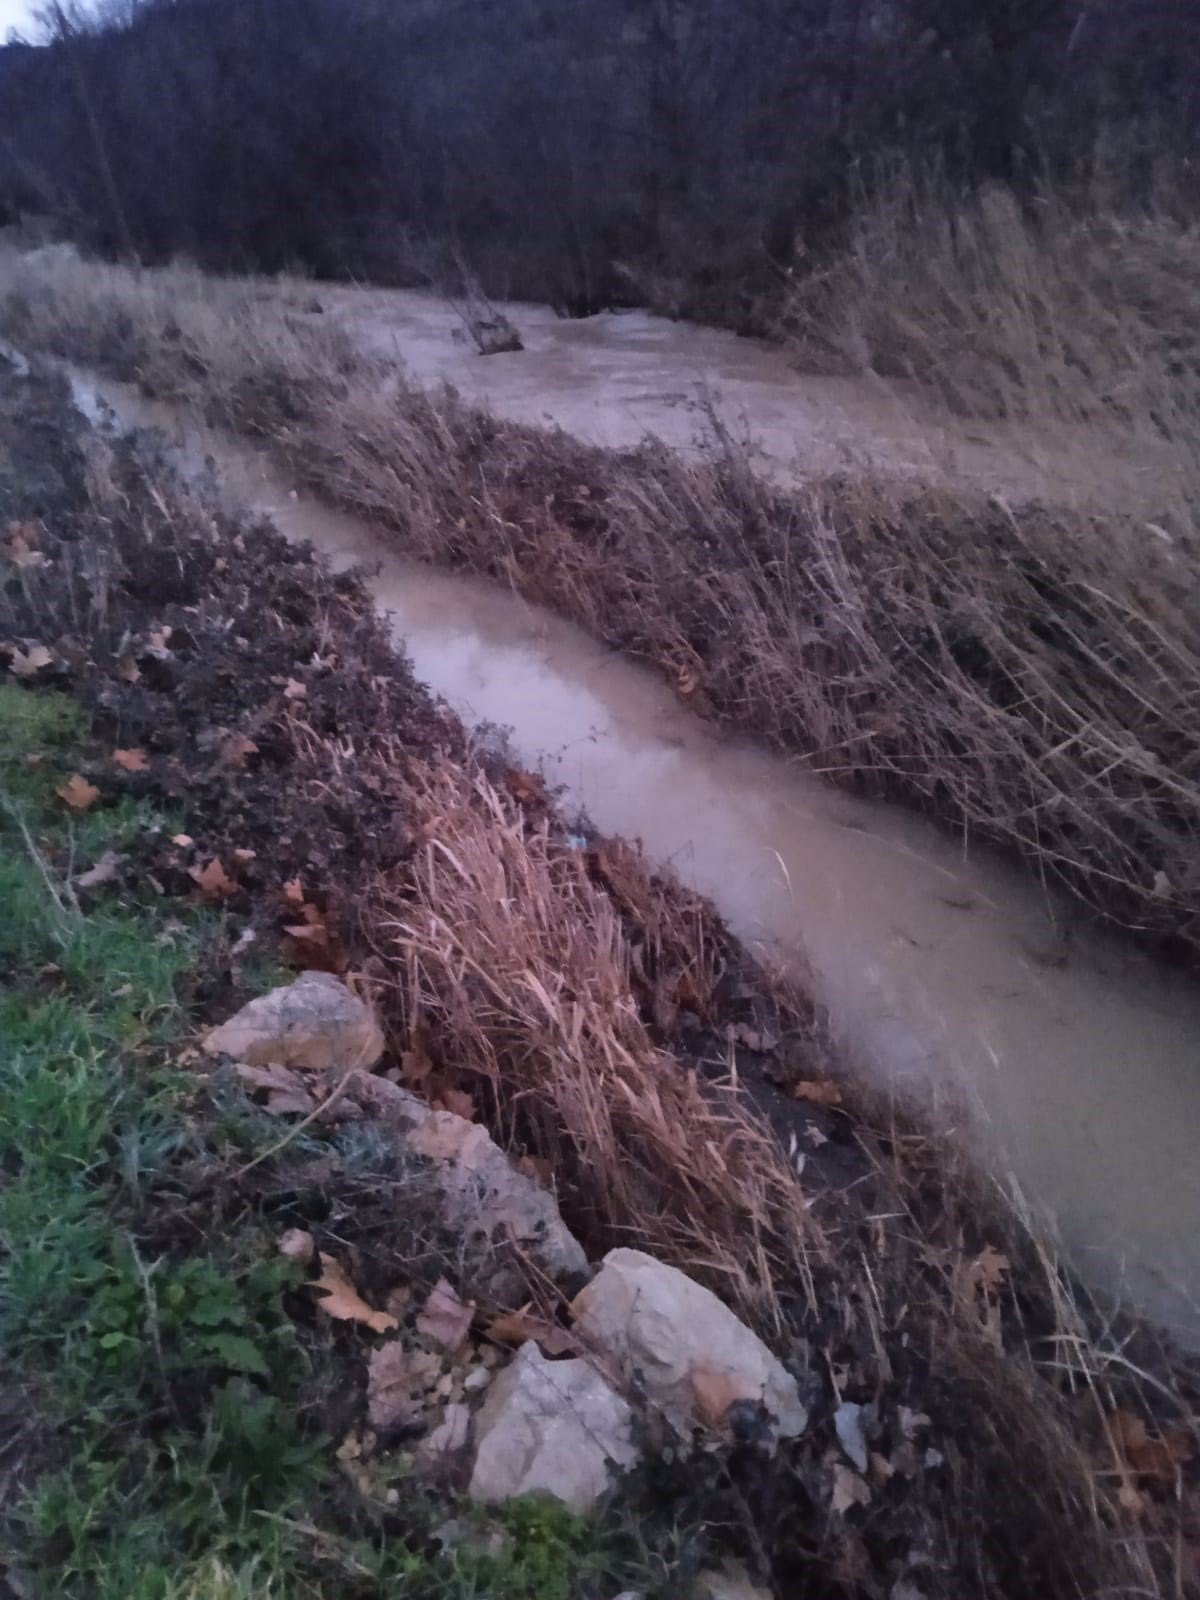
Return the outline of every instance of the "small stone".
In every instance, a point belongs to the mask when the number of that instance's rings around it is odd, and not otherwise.
[[[477,1450],[468,1493],[477,1501],[496,1502],[533,1492],[549,1493],[577,1511],[586,1511],[608,1487],[614,1470],[633,1466],[638,1454],[632,1435],[632,1413],[626,1401],[586,1362],[579,1359],[549,1362],[531,1340],[494,1380],[476,1422]]]
[[[868,1449],[863,1427],[863,1406],[849,1402],[843,1402],[837,1409],[834,1416],[835,1430],[840,1443],[847,1456],[860,1473],[864,1474],[868,1471],[869,1458]]]
[[[206,1037],[203,1048],[211,1055],[224,1054],[250,1066],[279,1065],[316,1071],[371,1069],[383,1054],[384,1038],[372,1011],[332,974],[308,971],[291,984],[277,988],[255,999]]]
[[[442,1465],[450,1458],[465,1450],[470,1437],[471,1413],[468,1407],[460,1403],[452,1403],[446,1406],[440,1422],[421,1443],[418,1449],[418,1456],[426,1465]]]
[[[707,1569],[697,1577],[693,1591],[694,1600],[775,1600],[770,1590],[753,1583],[743,1564],[733,1560],[726,1560],[720,1569]]]

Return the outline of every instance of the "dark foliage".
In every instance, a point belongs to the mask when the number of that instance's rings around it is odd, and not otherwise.
[[[1093,162],[1098,149],[1119,149],[1125,179],[1143,188],[1163,150],[1185,160],[1200,130],[1200,14],[1189,0],[324,0],[124,0],[97,19],[70,19],[52,6],[49,47],[0,49],[0,217],[48,211],[96,248],[157,261],[181,252],[212,268],[302,269],[402,283],[452,277],[467,261],[490,291],[543,298],[576,315],[631,294],[638,275],[665,274],[683,285],[685,306],[736,317],[797,253],[820,248],[845,214],[857,170],[885,152],[935,160],[956,179],[1033,185],[1050,165],[1057,175]]]

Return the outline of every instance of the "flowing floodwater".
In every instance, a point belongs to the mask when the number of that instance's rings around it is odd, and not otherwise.
[[[557,426],[587,441],[614,448],[635,446],[649,433],[674,448],[688,450],[709,437],[709,411],[750,448],[760,470],[785,481],[865,463],[897,475],[966,483],[1015,500],[1034,498],[1084,509],[1142,508],[1161,499],[1166,520],[1179,468],[1169,444],[1108,429],[1100,435],[1081,425],[988,421],[986,425],[953,415],[911,384],[797,372],[785,349],[766,341],[631,309],[579,319],[560,319],[548,306],[505,302],[497,306],[522,336],[524,350],[479,357],[454,306],[431,292],[322,285],[319,314],[309,311],[311,288],[295,299],[292,315],[338,326],[362,351],[394,361],[422,384],[450,383],[467,398],[513,421]],[[272,311],[279,312],[280,290],[259,291]]]
[[[1080,929],[1027,876],[980,851],[968,851],[905,811],[841,796],[779,756],[719,732],[685,709],[659,677],[602,647],[570,625],[495,586],[414,564],[391,552],[380,530],[292,493],[257,449],[117,384],[74,375],[77,405],[102,423],[108,406],[122,425],[159,425],[173,438],[186,468],[209,461],[229,502],[265,511],[291,539],[309,540],[338,566],[365,563],[377,569],[370,586],[422,678],[470,723],[508,726],[515,754],[543,771],[601,830],[642,840],[649,855],[712,898],[737,934],[797,970],[807,965],[849,1057],[885,1081],[939,1098],[956,1118],[966,1107],[1000,1172],[1012,1174],[1027,1202],[1053,1217],[1076,1269],[1100,1289],[1123,1292],[1192,1343],[1200,1339],[1200,1178],[1195,1152],[1200,1120],[1200,995],[1194,985],[1113,939]]]

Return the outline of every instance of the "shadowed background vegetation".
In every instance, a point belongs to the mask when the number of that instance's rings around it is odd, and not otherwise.
[[[1104,190],[1105,203],[1188,202],[1189,162],[1200,123],[1200,24],[1187,0],[625,0],[112,0],[74,15],[47,7],[44,49],[15,43],[0,53],[0,212],[48,214],[94,248],[157,262],[183,252],[208,269],[280,269],[408,283],[447,277],[465,260],[491,293],[544,299],[575,315],[631,297],[744,325],[761,324],[787,272],[804,274],[817,255],[846,242],[848,220],[882,157],[935,167],[955,192],[1001,182],[1027,203],[1049,182]]]

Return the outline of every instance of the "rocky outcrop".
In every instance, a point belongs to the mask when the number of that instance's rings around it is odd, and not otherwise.
[[[632,1434],[633,1413],[627,1403],[588,1362],[577,1359],[549,1362],[533,1341],[524,1345],[509,1366],[495,1378],[476,1420],[476,1455],[468,1492],[476,1500],[493,1503],[531,1492],[550,1493],[577,1511],[586,1511],[609,1486],[616,1472],[632,1466],[639,1455]]]
[[[739,1406],[751,1421],[756,1411],[766,1418],[775,1437],[798,1437],[808,1421],[795,1381],[773,1354],[716,1296],[678,1270],[634,1249],[617,1249],[606,1256],[598,1274],[575,1299],[573,1309],[580,1338],[613,1362],[631,1393],[639,1395],[685,1438],[695,1429],[729,1427]]]
[[[293,982],[254,999],[205,1038],[203,1049],[211,1055],[226,1055],[254,1068],[274,1065],[322,1072],[372,1068],[379,1060],[384,1050],[383,1034],[370,1008],[351,993],[337,977],[323,972],[306,972]]]

